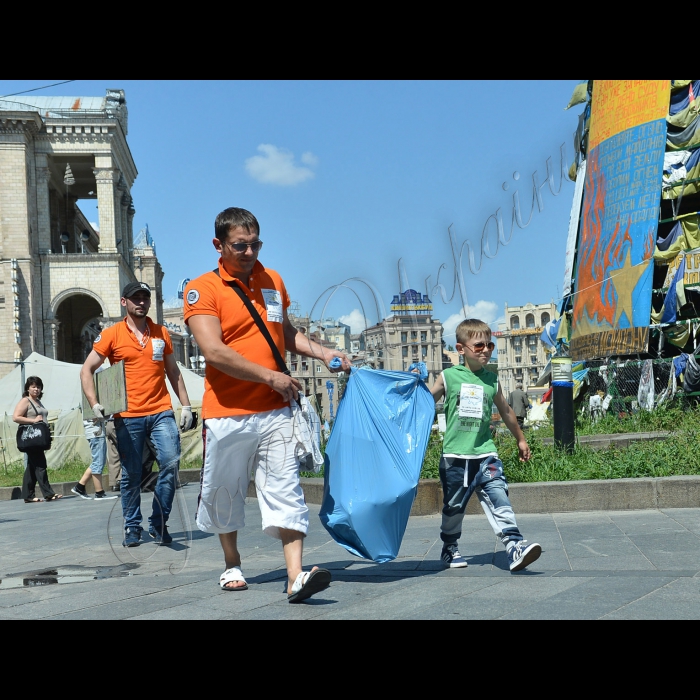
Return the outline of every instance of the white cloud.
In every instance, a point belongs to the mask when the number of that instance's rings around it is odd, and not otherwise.
[[[443,336],[447,344],[454,344],[456,327],[466,318],[477,318],[483,321],[493,328],[503,320],[498,317],[499,311],[499,306],[493,302],[483,300],[479,300],[473,305],[468,305],[462,309],[460,313],[450,315],[443,323]]]
[[[262,155],[256,155],[246,159],[245,166],[248,173],[252,178],[264,184],[270,184],[284,186],[294,186],[314,177],[315,173],[308,167],[301,166],[295,163],[294,154],[286,149],[280,148],[271,144],[260,144],[257,149]],[[311,152],[305,152],[301,158],[303,164],[314,167],[318,165],[319,159]]]
[[[319,159],[312,152],[308,151],[302,154],[301,158],[301,162],[308,166],[315,167],[319,164]]]
[[[350,326],[352,334],[357,334],[364,330],[367,326],[367,321],[364,315],[360,309],[354,309],[353,311],[346,315],[338,317],[340,322]]]

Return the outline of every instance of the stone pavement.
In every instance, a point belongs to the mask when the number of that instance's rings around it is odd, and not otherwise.
[[[331,540],[317,519],[318,506],[312,506],[312,530],[306,541],[305,564],[332,568],[334,579],[331,588],[299,606],[286,603],[284,564],[279,543],[261,534],[257,502],[251,498],[247,507],[248,526],[239,537],[249,591],[234,593],[219,590],[218,577],[223,569],[218,539],[192,528],[198,487],[187,484],[179,493],[170,525],[175,541],[172,547],[157,547],[149,541],[134,550],[121,548],[120,501],[94,502],[69,497],[54,503],[26,504],[20,501],[0,502],[0,619],[553,619],[700,619],[700,508],[614,512],[590,512],[521,516],[518,521],[525,536],[542,544],[545,553],[530,569],[512,576],[507,570],[504,548],[496,540],[483,515],[467,516],[460,549],[469,562],[468,570],[443,570],[440,564],[439,516],[411,517],[399,559],[381,566],[352,557]]]

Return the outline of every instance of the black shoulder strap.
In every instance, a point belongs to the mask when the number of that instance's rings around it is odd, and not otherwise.
[[[234,281],[226,281],[226,284],[231,287],[241,300],[249,312],[253,320],[270,347],[271,351],[280,371],[285,374],[292,375],[287,367],[284,359],[278,349],[270,334],[268,329],[263,320],[241,287]],[[213,272],[220,277],[219,269],[215,269]]]

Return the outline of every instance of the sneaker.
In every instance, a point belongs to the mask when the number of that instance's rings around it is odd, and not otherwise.
[[[171,544],[173,540],[167,529],[165,525],[157,527],[151,525],[149,529],[149,536],[155,540],[156,544],[161,545],[166,545]]]
[[[85,500],[93,500],[86,492],[83,486],[82,491],[79,484],[75,484],[77,485],[70,489],[72,493]]]
[[[135,547],[139,546],[141,539],[141,529],[133,528],[127,528],[125,531],[125,538],[123,542],[123,547]]]
[[[442,548],[441,559],[444,564],[450,568],[467,568],[468,564],[466,560],[461,555],[458,550],[457,545],[453,544],[454,545],[447,545]]]
[[[105,491],[100,491],[102,492],[96,492],[94,498],[94,500],[115,500],[119,498],[117,495],[107,495]]]
[[[530,544],[528,545],[526,540],[522,540],[514,545],[507,553],[510,571],[519,571],[525,568],[537,560],[541,556],[542,550],[541,546],[537,543]]]
[[[110,489],[114,492],[120,492],[121,490],[121,481],[116,481],[116,482],[112,488]]]

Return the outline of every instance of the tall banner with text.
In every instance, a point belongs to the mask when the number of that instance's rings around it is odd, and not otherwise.
[[[594,80],[593,87],[587,165],[584,188],[583,211],[578,240],[571,342],[570,349],[573,358],[582,360],[646,352],[648,345],[652,290],[653,260],[658,224],[670,89],[670,80]]]

